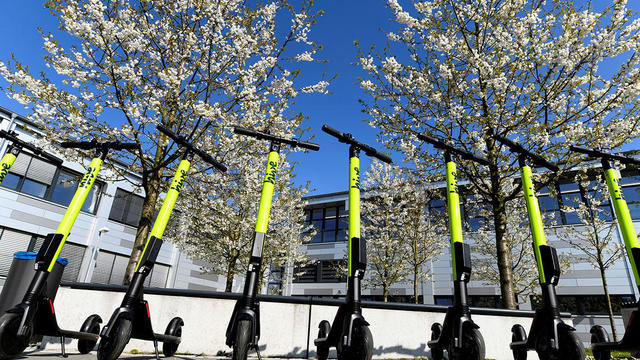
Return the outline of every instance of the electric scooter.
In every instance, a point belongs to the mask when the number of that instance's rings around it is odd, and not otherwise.
[[[476,162],[483,165],[490,165],[486,159],[454,147],[435,138],[425,135],[417,134],[419,139],[432,144],[437,149],[443,150],[446,165],[447,199],[454,285],[454,301],[453,306],[448,307],[443,325],[435,322],[431,327],[431,341],[428,342],[433,360],[442,360],[444,349],[448,352],[449,359],[485,360],[485,347],[484,340],[478,326],[471,318],[467,295],[467,284],[470,280],[471,272],[471,253],[469,245],[462,242],[462,231],[456,165],[452,158],[452,154],[457,154],[460,158]]]
[[[319,325],[318,338],[314,340],[317,350],[318,360],[327,360],[330,347],[336,347],[339,360],[371,360],[373,350],[373,340],[369,328],[369,324],[363,317],[361,307],[361,282],[364,277],[366,266],[366,241],[360,237],[360,171],[359,158],[361,149],[369,156],[375,157],[386,163],[392,163],[392,159],[385,154],[379,152],[369,145],[359,142],[350,133],[342,133],[324,124],[322,130],[330,135],[335,137],[342,143],[349,144],[349,232],[348,255],[348,287],[345,302],[340,305],[332,324],[324,319]]]
[[[232,360],[246,360],[249,349],[255,349],[259,359],[261,359],[258,344],[260,336],[260,314],[259,303],[257,299],[259,279],[261,275],[262,257],[263,248],[268,227],[268,222],[274,190],[280,150],[283,144],[289,145],[293,148],[298,147],[315,151],[319,150],[319,145],[312,143],[276,136],[267,133],[235,127],[233,133],[253,137],[257,139],[270,141],[270,147],[259,207],[251,253],[242,296],[236,303],[226,331],[226,345],[232,348]]]
[[[555,172],[559,170],[557,166],[540,156],[525,149],[519,144],[499,135],[494,135],[494,139],[505,145],[513,152],[518,153],[518,159],[521,170],[521,179],[533,240],[533,247],[538,269],[540,285],[542,290],[543,306],[535,311],[528,338],[524,329],[519,323],[512,327],[512,341],[510,345],[515,360],[524,360],[527,356],[527,351],[532,350],[536,351],[540,359],[551,360],[584,360],[586,355],[583,344],[576,334],[574,328],[563,321],[560,317],[556,289],[561,272],[556,249],[548,245],[545,238],[540,210],[532,178],[531,164],[534,163]]]
[[[0,184],[4,180],[15,161],[23,148],[29,150],[35,155],[43,158],[57,165],[62,165],[62,160],[54,156],[47,153],[40,148],[33,145],[22,140],[17,137],[17,133],[14,131],[10,131],[0,130],[0,137],[8,140],[12,143],[8,145],[7,150],[0,163]]]
[[[640,165],[640,160],[625,156],[575,146],[571,146],[569,150],[589,155],[600,159],[615,212],[625,244],[626,250],[634,275],[636,286],[640,286],[640,277],[638,269],[640,262],[640,246],[627,204],[619,184],[619,179],[614,162],[616,160],[626,164]],[[625,351],[636,352],[640,351],[640,307],[640,302],[637,309],[633,311],[627,324],[623,338],[618,342],[611,342],[607,332],[601,325],[596,325],[591,328],[591,346],[595,360],[611,360],[611,351]]]
[[[95,141],[65,142],[61,143],[62,148],[73,148],[89,150],[96,149],[96,154],[81,180],[66,212],[55,233],[47,235],[35,258],[35,273],[21,303],[6,311],[0,318],[0,359],[7,359],[17,357],[28,345],[32,335],[43,335],[61,338],[62,355],[66,358],[65,345],[65,338],[79,339],[78,344],[78,350],[84,354],[90,352],[97,342],[102,319],[96,314],[90,316],[84,321],[79,332],[60,329],[57,323],[53,301],[46,293],[46,284],[48,276],[52,270],[74,223],[92,187],[105,158],[110,150],[138,149],[138,144],[114,142],[99,142]]]
[[[120,307],[115,310],[107,323],[101,331],[97,354],[98,360],[114,360],[118,358],[131,338],[152,341],[154,345],[156,359],[159,359],[158,348],[158,340],[164,344],[162,348],[164,357],[170,357],[175,354],[181,341],[182,327],[184,323],[180,317],[175,317],[170,320],[164,334],[155,333],[152,327],[148,302],[143,297],[144,282],[152,271],[163,242],[162,237],[168,223],[183,183],[195,154],[203,160],[223,172],[227,170],[225,166],[219,163],[208,154],[192,145],[187,139],[174,133],[169,128],[157,124],[157,129],[185,149],[184,153],[166,195],[136,267],[133,276]]]

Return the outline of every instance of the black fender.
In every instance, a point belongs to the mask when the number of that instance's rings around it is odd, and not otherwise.
[[[233,313],[232,317],[227,328],[226,337],[226,345],[230,347],[234,346],[235,337],[237,330],[238,323],[242,320],[248,320],[252,323],[251,330],[251,341],[250,345],[253,345],[257,343],[257,325],[258,317],[255,311],[237,306]]]
[[[342,332],[339,341],[341,341],[343,345],[347,347],[351,346],[353,330],[355,326],[364,325],[369,327],[369,324],[360,313],[350,313],[348,318],[346,316],[343,320]]]
[[[80,329],[80,333],[81,332],[89,333],[94,324],[102,324],[103,320],[100,316],[96,314],[92,314],[84,321]]]
[[[20,314],[21,318],[20,324],[17,333],[18,336],[26,336],[31,333],[34,328],[34,319],[37,312],[38,308],[37,302],[27,304],[23,302],[11,308],[6,311],[8,313]]]
[[[178,329],[184,326],[184,322],[182,318],[180,317],[174,317],[169,322],[165,331],[165,335],[174,335]]]
[[[135,313],[133,308],[123,306],[116,309],[111,316],[109,320],[103,328],[100,334],[101,337],[110,338],[114,323],[121,318],[128,319],[126,320],[134,321]]]

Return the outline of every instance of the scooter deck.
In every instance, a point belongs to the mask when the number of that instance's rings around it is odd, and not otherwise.
[[[84,340],[97,341],[99,338],[99,334],[81,332],[75,331],[65,330],[59,329],[59,335],[63,336],[67,338],[71,338],[75,339]]]
[[[181,341],[181,337],[174,336],[170,335],[155,333],[153,335],[156,339],[157,340],[164,343],[174,343],[179,344]]]

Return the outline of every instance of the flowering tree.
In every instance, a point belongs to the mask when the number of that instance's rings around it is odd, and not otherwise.
[[[225,292],[232,291],[234,276],[245,270],[251,248],[264,176],[265,159],[264,152],[255,154],[244,153],[230,160],[234,170],[228,176],[220,177],[208,173],[190,182],[183,192],[184,196],[180,208],[182,212],[189,215],[175,239],[176,244],[193,258],[203,260],[212,265],[206,270],[226,276]],[[270,264],[277,268],[297,265],[303,266],[308,259],[301,247],[304,241],[308,241],[312,235],[310,226],[304,224],[304,202],[301,198],[308,192],[307,187],[298,188],[291,186],[293,167],[286,160],[286,155],[281,155],[275,187],[275,195],[269,220],[269,228],[263,254],[263,279],[269,276]]]
[[[519,303],[525,302],[526,296],[535,293],[538,285],[537,266],[531,244],[532,240],[524,200],[517,199],[508,203],[506,211],[507,229],[505,235],[505,240],[510,251],[511,264],[514,292]],[[469,236],[473,239],[474,245],[472,253],[474,257],[474,267],[472,276],[476,277],[488,285],[497,285],[501,282],[496,259],[495,242],[495,234],[489,221],[478,231],[473,233]],[[480,211],[486,216],[490,216],[490,211],[484,208]]]
[[[637,136],[640,116],[640,76],[639,59],[640,19],[634,20],[625,0],[619,0],[601,12],[595,11],[588,2],[578,8],[568,1],[545,2],[540,0],[468,1],[437,0],[413,2],[413,6],[402,5],[398,0],[386,0],[398,28],[386,34],[390,43],[381,53],[374,49],[359,52],[359,64],[368,74],[360,80],[361,87],[372,99],[362,103],[371,125],[379,129],[382,141],[391,149],[401,151],[406,159],[421,162],[426,166],[439,162],[409,134],[425,133],[442,138],[457,147],[483,155],[491,162],[487,168],[466,161],[459,164],[459,176],[468,178],[475,191],[491,206],[495,232],[495,243],[503,304],[507,308],[515,308],[513,261],[507,238],[507,202],[519,196],[519,187],[509,190],[505,183],[519,171],[514,156],[503,152],[492,136],[498,134],[515,135],[528,148],[568,167],[578,161],[567,153],[567,144],[616,147],[629,142]],[[607,72],[599,69],[607,64]]]
[[[166,169],[180,156],[155,129],[155,124],[162,124],[192,139],[207,152],[224,155],[222,160],[227,161],[250,149],[239,147],[225,136],[224,128],[233,124],[251,128],[268,128],[279,135],[301,134],[303,115],[288,112],[288,105],[302,92],[325,92],[326,80],[305,86],[298,81],[298,61],[312,61],[319,46],[307,38],[318,14],[312,12],[312,0],[304,0],[293,5],[285,1],[249,3],[236,0],[211,1],[65,0],[50,0],[44,4],[59,21],[59,32],[55,34],[41,31],[46,51],[45,61],[53,74],[33,75],[27,66],[16,59],[0,63],[0,72],[9,84],[4,90],[22,104],[30,104],[32,111],[29,118],[39,124],[50,140],[93,138],[138,142],[142,149],[122,157],[133,164],[128,170],[141,174],[140,188],[145,196],[135,242],[124,283],[130,279],[151,227],[155,208],[167,177]],[[195,171],[202,170],[204,165],[194,164]]]
[[[445,213],[437,214],[431,214],[426,211],[430,200],[435,199],[435,192],[425,187],[414,174],[410,174],[399,190],[406,199],[408,205],[399,220],[399,236],[406,249],[405,262],[412,280],[414,300],[415,304],[419,303],[419,297],[418,284],[431,278],[432,274],[426,265],[441,254],[447,243],[448,235],[446,222],[447,218]]]
[[[362,185],[366,194],[361,203],[363,219],[362,223],[363,233],[367,243],[367,265],[369,269],[365,282],[366,286],[370,288],[382,288],[383,301],[386,302],[392,285],[404,279],[409,273],[408,268],[404,262],[406,257],[406,247],[401,235],[401,218],[406,216],[407,207],[411,206],[402,190],[406,178],[398,167],[373,160],[369,169],[365,175]]]
[[[579,185],[584,201],[580,199],[572,199],[576,207],[564,206],[563,211],[570,213],[575,213],[580,221],[580,225],[572,225],[557,231],[557,235],[569,243],[571,247],[580,251],[585,259],[596,269],[600,272],[604,292],[607,303],[607,308],[614,341],[618,341],[611,301],[606,278],[606,270],[624,255],[624,247],[613,239],[616,228],[616,224],[609,221],[612,215],[610,210],[605,210],[602,205],[610,200],[608,189],[600,175],[595,181],[589,181],[586,172],[583,168],[576,176],[576,181]]]

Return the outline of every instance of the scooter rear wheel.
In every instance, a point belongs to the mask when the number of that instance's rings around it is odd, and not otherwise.
[[[232,360],[246,360],[247,358],[250,345],[251,329],[252,324],[250,320],[240,320],[238,323],[235,336],[235,339],[233,347]]]
[[[439,323],[434,323],[431,327],[431,336],[430,340],[435,341],[439,339],[442,334],[443,326]],[[444,352],[443,348],[437,347],[433,347],[432,346],[431,351],[432,360],[442,360],[444,357]]]
[[[319,325],[318,336],[319,339],[326,338],[329,333],[331,328],[331,324],[327,320],[323,320]],[[317,356],[318,360],[327,360],[329,352],[329,347],[325,341],[322,345],[317,345]]]
[[[0,318],[0,359],[10,359],[15,357],[24,351],[29,344],[30,336],[20,337],[17,334],[21,319],[20,313],[4,313]]]
[[[175,336],[180,338],[182,333],[183,320],[179,317],[174,317],[169,323],[165,331],[165,335]],[[162,350],[164,357],[170,357],[174,355],[177,351],[179,344],[178,342],[174,343],[167,342],[163,342]]]
[[[603,327],[599,325],[595,325],[590,329],[591,337],[591,342],[592,348],[594,344],[599,343],[610,342],[609,337],[607,331]],[[599,350],[593,349],[593,355],[596,360],[611,360],[611,354],[610,350]]]
[[[130,340],[132,328],[132,324],[131,320],[120,318],[114,323],[111,335],[107,338],[102,337],[98,345],[97,356],[97,360],[115,360],[120,356],[129,340]]]
[[[337,351],[338,355],[338,360],[371,360],[373,351],[373,341],[371,333],[367,325],[359,324],[354,326],[352,332],[352,339],[351,346],[347,347],[343,347],[341,342],[338,343]]]
[[[80,332],[92,333],[98,335],[100,331],[100,324],[103,322],[99,315],[93,314],[86,319],[80,328]],[[79,352],[82,354],[87,354],[93,350],[99,340],[96,337],[96,340],[89,340],[79,339],[77,347]]]

